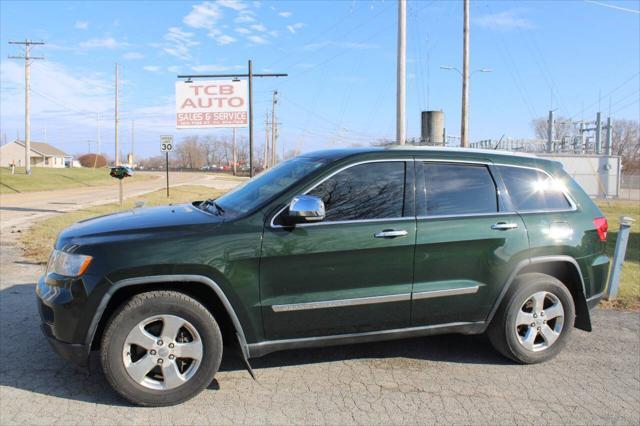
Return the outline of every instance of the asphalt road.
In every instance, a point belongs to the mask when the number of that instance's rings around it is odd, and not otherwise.
[[[570,344],[559,357],[545,364],[526,366],[516,365],[499,356],[483,336],[441,336],[391,342],[275,353],[251,362],[258,376],[255,382],[233,355],[225,354],[220,371],[209,388],[193,400],[175,407],[149,409],[129,406],[111,390],[101,372],[96,357],[92,361],[92,373],[84,374],[56,356],[40,333],[34,293],[35,282],[44,267],[27,263],[21,258],[13,234],[4,230],[0,239],[0,425],[53,424],[431,424],[640,424],[640,313],[595,310],[593,317],[594,333],[575,330]]]

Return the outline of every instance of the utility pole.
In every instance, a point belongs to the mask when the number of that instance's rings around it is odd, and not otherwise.
[[[467,132],[468,122],[468,105],[469,83],[469,0],[464,0],[463,46],[462,94],[461,119],[461,147],[466,148],[468,147],[468,136]]]
[[[554,111],[550,109],[549,114],[548,120],[547,139],[547,153],[551,153],[553,148],[554,128]]]
[[[235,126],[232,130],[232,151],[233,171],[233,175],[236,176],[237,172],[237,156],[236,135],[236,130]]]
[[[100,114],[98,114],[97,117],[97,150],[96,155],[94,159],[94,164],[93,168],[95,169],[97,164],[98,157],[101,153],[101,146],[100,148],[101,141],[101,137],[100,118]]]
[[[270,150],[269,146],[270,144],[269,135],[270,131],[269,124],[269,120],[268,109],[265,113],[265,142],[264,149],[263,166],[263,170],[268,168],[267,167],[269,166],[270,158]]]
[[[277,97],[278,93],[277,90],[274,90],[272,100],[272,124],[271,128],[272,134],[271,142],[272,140],[271,154],[272,158],[271,159],[271,166],[275,166],[277,159],[277,126],[276,111]]]
[[[253,110],[252,91],[253,77],[285,77],[289,75],[285,73],[261,74],[254,74],[252,68],[252,61],[248,60],[248,74],[219,74],[197,75],[178,75],[177,78],[191,80],[195,78],[235,78],[244,77],[248,78],[248,99],[249,103],[248,107],[249,117],[249,132],[250,176],[252,178],[254,174],[253,159],[254,155],[253,142]]]
[[[595,152],[596,154],[600,154],[601,150],[601,134],[602,130],[601,119],[601,112],[597,112],[596,119],[596,137],[595,135],[596,141]]]
[[[612,136],[613,138],[612,131],[613,133],[612,121],[611,117],[607,117],[606,138],[606,155],[611,157],[612,153]]]
[[[132,168],[135,162],[134,159],[134,120],[131,120],[131,150],[130,165]]]
[[[120,165],[119,144],[119,136],[118,132],[119,118],[118,102],[119,94],[119,81],[118,83],[119,75],[119,67],[116,62],[115,69],[115,129],[115,165],[116,167]],[[122,179],[118,179],[119,183],[119,203],[121,209],[123,206],[123,186]]]
[[[397,104],[396,111],[397,115],[396,120],[396,139],[398,144],[404,145],[406,140],[405,118],[406,96],[406,0],[398,0],[398,26],[397,49]]]
[[[9,44],[24,45],[25,52],[24,56],[9,56],[10,59],[24,59],[25,63],[25,173],[30,176],[31,170],[30,153],[31,149],[30,140],[30,70],[31,60],[41,60],[45,57],[32,57],[30,54],[32,45],[44,45],[44,42],[34,42],[27,39],[23,41],[9,41]]]

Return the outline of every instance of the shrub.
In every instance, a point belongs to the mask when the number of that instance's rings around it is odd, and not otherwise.
[[[85,154],[80,156],[78,160],[83,167],[104,167],[108,164],[106,158],[102,155],[92,154],[94,153]]]

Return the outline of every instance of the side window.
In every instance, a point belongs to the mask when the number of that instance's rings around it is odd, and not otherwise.
[[[374,162],[353,166],[331,177],[308,193],[320,197],[325,204],[326,214],[325,221],[339,221],[403,217],[405,170],[405,162],[398,161],[394,162]]]
[[[486,166],[478,165],[435,163],[424,163],[424,173],[425,177],[427,212],[427,216],[489,213],[498,212],[498,200],[495,182]]]
[[[570,208],[571,206],[561,189],[555,181],[546,174],[538,170],[505,166],[498,166],[505,185],[516,210],[521,211],[552,210],[564,210]]]

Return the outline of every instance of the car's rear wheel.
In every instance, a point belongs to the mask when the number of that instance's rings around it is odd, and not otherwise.
[[[542,362],[552,358],[558,354],[566,344],[572,331],[575,317],[575,308],[571,294],[564,284],[555,278],[542,273],[529,273],[516,277],[511,287],[488,329],[488,335],[494,347],[502,354],[518,362],[527,364]]]
[[[193,397],[210,384],[219,367],[222,354],[222,338],[218,325],[209,311],[197,301],[179,292],[167,291],[155,291],[136,295],[119,310],[109,321],[102,340],[101,353],[102,365],[107,379],[114,389],[129,401],[143,406],[161,406],[177,404]]]

